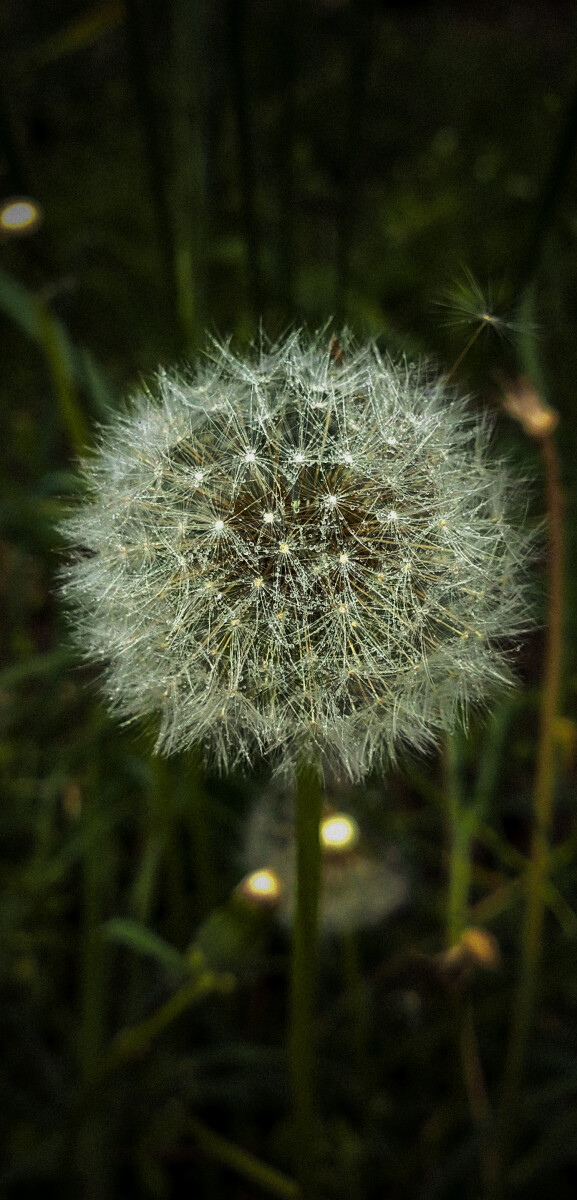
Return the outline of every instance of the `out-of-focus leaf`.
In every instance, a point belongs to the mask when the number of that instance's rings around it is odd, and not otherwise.
[[[122,22],[124,18],[124,7],[120,0],[108,0],[108,2],[98,5],[78,19],[67,24],[57,33],[35,48],[32,52],[34,65],[43,65],[54,62],[68,55],[81,50],[92,44]]]
[[[90,438],[88,425],[77,397],[73,347],[63,327],[52,315],[46,303],[37,297],[36,302],[38,314],[40,337],[59,407],[62,426],[66,430],[75,450],[80,452],[89,445]]]
[[[187,951],[188,960],[192,964],[200,951],[209,968],[216,971],[230,970],[236,973],[244,970],[260,957],[264,936],[272,920],[272,912],[265,907],[252,906],[234,892],[227,903],[214,910],[201,925]]]
[[[96,414],[103,415],[113,407],[112,395],[101,370],[97,365],[87,349],[74,345],[63,323],[51,313],[46,302],[38,298],[25,285],[1,268],[0,273],[0,310],[18,325],[20,329],[43,349],[49,358],[50,350],[58,356],[59,368],[62,372],[64,380],[73,380],[84,389]]]
[[[185,958],[180,954],[178,950],[141,923],[129,918],[118,918],[107,921],[103,927],[103,934],[109,939],[126,946],[137,953],[153,959],[174,975],[183,975],[187,973],[187,966]]]
[[[61,647],[55,650],[42,654],[34,655],[22,661],[9,666],[0,672],[0,688],[9,688],[40,675],[47,675],[60,672],[73,662],[73,657],[69,650]]]

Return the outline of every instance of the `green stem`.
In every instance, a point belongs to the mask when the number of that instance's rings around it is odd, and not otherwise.
[[[217,974],[206,969],[198,978],[184,984],[158,1009],[150,1016],[137,1024],[119,1032],[107,1054],[103,1057],[94,1073],[93,1082],[99,1082],[128,1060],[135,1057],[147,1050],[149,1044],[186,1011],[214,992],[229,993],[235,985],[234,976],[226,973]]]
[[[156,820],[163,839],[163,877],[162,882],[166,899],[166,926],[170,940],[180,947],[184,947],[189,942],[191,919],[186,884],[184,858],[182,852],[182,837],[176,795],[180,783],[179,772],[179,763],[156,756],[152,762],[154,794],[152,798]]]
[[[250,117],[246,62],[244,52],[246,13],[246,0],[228,0],[228,30],[230,73],[237,128],[242,219],[246,256],[250,303],[254,313],[258,315],[262,314],[263,302],[259,247],[260,243],[257,213],[253,137]]]
[[[284,0],[278,24],[277,62],[278,66],[278,91],[280,106],[277,140],[277,168],[279,219],[278,258],[278,290],[287,313],[292,316],[295,310],[295,252],[297,200],[297,181],[295,165],[295,140],[297,99],[295,74],[296,62],[296,40],[297,28],[301,35],[305,15],[299,4],[295,13],[295,0]]]
[[[564,553],[563,540],[562,496],[558,462],[553,438],[549,435],[540,443],[545,469],[549,530],[549,562],[548,571],[549,589],[547,634],[534,800],[534,816],[530,858],[526,874],[526,905],[521,944],[521,965],[505,1066],[499,1126],[502,1167],[506,1164],[516,1127],[520,1093],[528,1040],[532,1025],[538,988],[542,951],[542,939],[549,866],[549,843],[555,779],[555,722],[559,710],[562,660]]]
[[[78,399],[68,341],[57,321],[53,318],[48,305],[44,300],[37,298],[35,302],[38,332],[58,404],[62,426],[69,438],[73,451],[77,454],[84,452],[91,442],[88,425]]]
[[[517,290],[520,295],[526,290],[535,276],[539,263],[543,245],[559,200],[568,182],[574,158],[577,141],[577,86],[569,99],[556,153],[544,183],[530,240],[517,272]]]
[[[183,348],[189,353],[201,343],[203,328],[204,291],[203,250],[207,241],[205,193],[205,160],[202,123],[204,80],[203,65],[208,59],[206,3],[202,0],[176,0],[173,9],[173,55],[172,88],[173,138],[174,253],[177,312]]]
[[[211,807],[204,787],[200,755],[196,747],[187,757],[187,777],[189,800],[186,811],[186,818],[192,841],[193,866],[195,877],[197,914],[202,918],[206,917],[215,906],[218,900],[218,878],[211,826]]]
[[[344,166],[340,205],[336,270],[335,314],[340,321],[345,317],[351,269],[351,259],[354,242],[355,227],[359,210],[360,184],[364,177],[362,170],[363,137],[367,110],[368,83],[374,43],[373,6],[370,0],[353,0],[350,10],[346,44],[349,51],[347,96],[346,101],[345,141],[343,161]]]
[[[321,852],[319,829],[322,812],[323,792],[318,774],[312,767],[300,767],[298,774],[296,796],[296,843],[297,849],[296,902],[291,970],[289,1052],[289,1070],[292,1104],[295,1172],[303,1200],[318,1200],[317,1176],[318,1134],[315,1089],[315,1008],[318,967],[318,914],[321,880]]]
[[[235,1171],[243,1177],[258,1185],[264,1190],[287,1200],[297,1200],[299,1193],[298,1187],[294,1181],[212,1130],[198,1119],[193,1118],[189,1120],[189,1130],[203,1151],[222,1165]]]
[[[163,133],[149,77],[149,63],[141,9],[137,0],[124,0],[129,57],[129,62],[136,105],[141,127],[158,241],[165,278],[165,287],[171,314],[177,314],[177,286],[175,277],[176,261],[173,219],[166,181],[166,171],[162,153]]]

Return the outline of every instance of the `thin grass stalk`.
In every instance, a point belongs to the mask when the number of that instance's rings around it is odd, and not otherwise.
[[[180,783],[177,769],[167,760],[155,755],[153,762],[155,796],[153,800],[155,814],[163,839],[163,884],[167,911],[166,926],[171,940],[181,948],[190,941],[191,921],[185,875],[185,865],[182,850],[182,840],[176,800],[176,793]]]
[[[196,889],[196,911],[197,919],[206,917],[216,904],[218,897],[218,884],[210,817],[211,807],[204,787],[201,766],[200,752],[195,748],[187,757],[187,777],[189,800],[186,810],[186,818],[192,841],[192,855]]]
[[[0,151],[6,165],[7,171],[3,179],[3,191],[5,195],[10,193],[31,195],[35,194],[35,188],[30,176],[29,168],[21,148],[9,105],[6,98],[3,84],[0,88]],[[10,81],[7,78],[8,87]]]
[[[575,86],[568,101],[556,154],[551,164],[543,186],[537,210],[533,231],[520,265],[517,277],[517,290],[519,294],[525,292],[534,279],[538,269],[544,242],[560,198],[567,184],[573,163],[577,141],[577,86]]]
[[[297,209],[296,196],[295,150],[296,106],[295,70],[296,64],[296,29],[297,25],[294,0],[284,0],[279,24],[278,49],[280,113],[278,127],[278,194],[279,216],[278,251],[278,289],[288,316],[292,318],[294,312],[295,264],[295,221]],[[305,15],[301,10],[298,15],[303,19]]]
[[[300,1193],[297,1185],[294,1181],[214,1131],[197,1118],[190,1118],[188,1125],[190,1132],[201,1149],[209,1156],[222,1165],[231,1169],[244,1178],[255,1184],[269,1194],[281,1197],[281,1200],[298,1200]]]
[[[228,35],[230,66],[239,148],[239,168],[241,192],[242,221],[245,246],[250,305],[254,314],[259,316],[262,312],[262,290],[256,203],[256,187],[251,122],[245,63],[243,49],[246,8],[244,0],[228,0]]]
[[[77,455],[85,451],[91,440],[88,424],[78,400],[73,366],[69,352],[69,344],[58,323],[53,317],[46,302],[38,297],[35,302],[39,336],[57,400],[61,424],[69,439],[73,450]]]
[[[290,983],[289,1072],[292,1105],[292,1125],[295,1173],[303,1200],[318,1200],[318,1150],[319,1130],[317,1112],[315,1075],[316,1049],[315,1018],[318,966],[318,916],[321,881],[321,846],[319,832],[322,811],[323,793],[318,773],[311,766],[301,766],[298,772],[295,810],[297,859],[296,882],[296,901]]]
[[[340,204],[336,274],[335,313],[340,320],[346,315],[351,259],[358,205],[364,120],[367,100],[367,86],[372,45],[372,0],[355,0],[350,11],[347,43],[350,47],[348,74],[345,138],[345,165]]]
[[[538,990],[542,951],[543,928],[550,860],[549,848],[555,781],[555,726],[560,704],[562,664],[564,555],[562,494],[558,459],[553,436],[548,434],[540,443],[545,473],[548,522],[548,616],[537,762],[533,807],[533,828],[530,857],[526,872],[526,905],[522,932],[520,974],[517,988],[505,1065],[499,1125],[499,1144],[502,1173],[506,1166],[517,1126],[520,1094],[530,1032],[532,1027]]]
[[[124,0],[129,51],[129,62],[135,99],[141,127],[158,241],[162,261],[166,292],[172,314],[177,315],[176,257],[172,215],[166,183],[166,172],[161,149],[163,142],[155,101],[150,84],[146,41],[138,0]]]
[[[174,152],[173,161],[175,208],[174,220],[176,295],[177,311],[182,343],[188,353],[197,349],[202,339],[204,327],[204,263],[203,248],[206,244],[205,161],[203,138],[203,62],[206,58],[207,24],[204,0],[176,0],[173,17],[173,65],[172,100],[174,135]]]

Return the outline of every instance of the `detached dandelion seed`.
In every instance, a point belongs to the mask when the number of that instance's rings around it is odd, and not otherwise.
[[[490,425],[424,367],[389,361],[372,342],[358,348],[343,334],[336,359],[323,332],[309,339],[295,332],[276,344],[263,343],[246,362],[222,344],[190,374],[160,372],[155,397],[141,390],[129,410],[103,431],[97,453],[82,465],[87,494],[61,528],[74,553],[63,572],[62,589],[80,648],[103,666],[103,684],[113,710],[128,720],[159,713],[158,751],[172,753],[202,741],[210,759],[224,769],[269,752],[290,773],[301,760],[358,781],[376,761],[392,759],[401,747],[425,748],[496,686],[510,681],[510,641],[531,625],[527,565],[533,537],[512,518],[520,491],[505,462],[489,458]]]

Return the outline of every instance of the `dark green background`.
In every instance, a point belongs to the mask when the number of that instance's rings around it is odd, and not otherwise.
[[[52,584],[60,550],[53,525],[75,487],[74,459],[108,411],[161,363],[186,361],[201,351],[208,331],[245,347],[261,326],[273,337],[291,326],[347,325],[395,354],[426,355],[447,371],[475,332],[486,305],[495,316],[458,368],[458,382],[482,403],[498,407],[497,373],[529,373],[559,414],[568,553],[564,707],[541,1005],[527,1064],[519,1136],[507,1182],[510,1197],[573,1196],[577,1149],[577,917],[575,795],[576,726],[574,525],[577,346],[577,12],[571,3],[389,5],[366,2],[130,0],[98,4],[7,0],[0,12],[0,195],[29,194],[40,202],[45,218],[37,234],[0,239],[1,446],[0,571],[1,600],[0,732],[2,895],[0,911],[0,1130],[6,1151],[0,1185],[9,1200],[61,1197],[257,1197],[263,1191],[204,1152],[191,1116],[290,1175],[285,1066],[286,938],[274,930],[224,954],[237,988],[197,1005],[97,1082],[98,1071],[117,1031],[154,1013],[175,989],[166,942],[181,952],[198,934],[218,950],[220,933],[201,924],[238,882],[243,820],[255,785],[246,779],[204,781],[185,759],[153,763],[147,732],[118,730],[105,716],[90,669],[75,665]],[[521,912],[519,879],[528,840],[543,638],[539,631],[520,650],[520,688],[499,712],[500,742],[481,721],[459,746],[465,793],[472,792],[482,764],[491,774],[491,799],[485,829],[475,848],[474,919],[492,930],[502,949],[500,969],[456,983],[442,972],[446,867],[442,772],[436,757],[408,765],[355,798],[371,829],[398,843],[411,878],[411,903],[391,922],[357,938],[367,1006],[363,1050],[340,943],[323,945],[320,1033],[325,1195],[355,1200],[485,1196],[456,1048],[457,1008],[472,994],[490,1099],[497,1097],[515,978]],[[539,454],[507,417],[498,418],[498,437],[536,478],[530,511],[543,513]],[[104,923],[122,917],[165,939],[165,950],[142,952]]]

